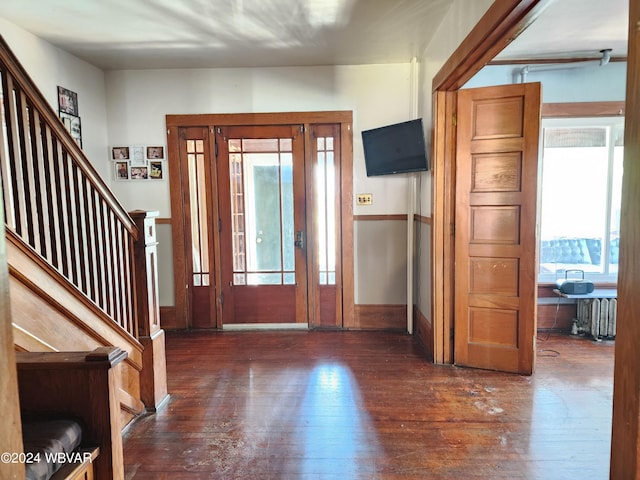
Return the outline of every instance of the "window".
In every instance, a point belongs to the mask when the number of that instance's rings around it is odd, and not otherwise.
[[[540,231],[540,258],[539,281],[544,282],[564,278],[566,270],[582,270],[586,278],[594,281],[613,282],[617,280],[624,127],[622,118],[585,118],[581,119],[547,119],[542,122],[543,136],[541,188]]]
[[[330,136],[320,136],[316,138],[317,162],[315,169],[316,175],[316,202],[318,238],[317,237],[319,285],[336,285],[336,207],[335,194],[336,184],[335,179],[334,138]]]

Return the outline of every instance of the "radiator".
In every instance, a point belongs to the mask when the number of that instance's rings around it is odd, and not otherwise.
[[[586,298],[577,300],[577,318],[575,323],[576,333],[590,335],[595,339],[614,339],[616,335],[617,298]]]

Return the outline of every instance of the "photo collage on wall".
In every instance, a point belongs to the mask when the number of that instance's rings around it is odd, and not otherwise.
[[[160,180],[164,179],[164,171],[165,147],[156,145],[152,146],[147,146],[137,145],[135,146],[116,146],[111,148],[111,159],[114,164],[114,178],[119,181],[136,180]]]

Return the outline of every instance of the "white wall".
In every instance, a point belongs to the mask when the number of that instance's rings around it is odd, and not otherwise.
[[[454,0],[451,7],[422,55],[421,64],[422,70],[421,74],[420,103],[422,110],[421,116],[425,119],[425,127],[427,134],[426,139],[430,144],[433,125],[432,110],[432,85],[433,79],[451,55],[482,17],[489,7],[493,4],[493,0],[475,0],[471,2],[467,0]],[[424,215],[430,215],[432,210],[431,199],[431,174],[423,174],[422,184],[421,209]]]
[[[429,153],[431,151],[431,141],[433,125],[432,110],[432,84],[433,78],[491,5],[494,0],[454,0],[450,8],[424,52],[420,61],[420,84],[419,95],[420,115],[424,120]],[[414,302],[423,314],[431,321],[431,226],[420,222],[417,228],[416,249],[416,298]],[[418,213],[423,216],[430,217],[432,213],[432,176],[430,171],[420,175]]]
[[[364,129],[407,120],[410,108],[409,87],[410,63],[404,64],[325,67],[174,70],[114,71],[106,73],[106,89],[109,100],[107,112],[110,145],[166,144],[165,114],[274,112],[328,110],[354,110],[354,192],[374,193],[374,204],[368,207],[354,206],[354,214],[406,213],[406,177],[366,178],[360,133]],[[111,173],[112,188],[129,209],[141,208],[160,211],[160,217],[170,217],[170,203],[168,185],[154,182],[115,182]]]
[[[103,71],[64,51],[5,20],[0,17],[0,32],[11,49],[56,113],[58,108],[57,85],[78,93],[78,104],[82,131],[83,149],[98,171],[103,177],[108,174],[110,165],[103,160],[107,145],[106,102],[104,75]]]
[[[106,87],[108,102],[107,116],[110,146],[166,144],[165,114],[278,112],[329,110],[353,110],[354,193],[373,193],[373,206],[354,206],[354,215],[383,214],[404,214],[407,210],[407,177],[402,175],[391,177],[366,177],[360,130],[408,120],[411,112],[410,79],[411,66],[408,60],[407,64],[270,68],[113,71],[106,74]],[[364,301],[380,304],[403,303],[406,296],[406,282],[381,282],[380,279],[397,278],[397,271],[406,272],[406,236],[400,238],[396,228],[376,229],[376,242],[372,248],[355,254],[359,264],[355,266],[355,297],[357,303]],[[114,181],[112,172],[109,176],[112,188],[128,210],[139,209],[158,210],[161,217],[171,217],[168,181]],[[160,305],[173,305],[172,286],[168,284],[173,278],[172,257],[162,258],[162,248],[159,253]],[[361,228],[355,227],[354,250],[367,242],[363,235],[367,238],[371,221]],[[170,232],[163,229],[162,241],[170,240]],[[385,255],[385,262],[380,261],[380,255]],[[103,159],[108,162],[106,151]]]

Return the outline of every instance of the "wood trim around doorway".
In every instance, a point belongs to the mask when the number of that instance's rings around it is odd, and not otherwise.
[[[432,83],[432,91],[453,91],[459,89],[481,69],[486,65],[516,37],[539,16],[552,0],[500,0],[493,3],[480,20],[446,62],[435,76]]]
[[[332,123],[351,124],[353,115],[351,111],[323,111],[321,112],[290,112],[227,114],[166,115],[166,122],[167,128],[174,127],[205,126],[213,125],[218,126],[275,125],[300,124],[313,124]]]
[[[542,104],[542,118],[565,118],[588,117],[625,117],[625,101],[609,101],[607,102],[579,102],[557,103],[546,103]]]
[[[353,170],[352,127],[353,113],[349,111],[323,111],[319,112],[292,112],[223,114],[166,115],[168,157],[172,211],[170,222],[172,229],[174,260],[175,307],[172,312],[164,309],[176,329],[189,329],[193,327],[189,319],[189,299],[183,286],[187,284],[187,248],[185,244],[185,216],[182,211],[183,186],[179,164],[178,129],[186,127],[206,127],[212,129],[218,127],[264,125],[302,125],[308,130],[312,125],[323,124],[339,124],[341,135],[341,209],[342,291],[342,326],[347,329],[354,325],[354,304],[355,294],[353,244]]]
[[[432,84],[434,129],[433,144],[432,233],[432,274],[433,342],[434,362],[448,364],[453,363],[453,250],[454,244],[453,240],[455,192],[455,153],[456,131],[453,120],[456,109],[456,91],[485,66],[499,52],[539,16],[550,2],[549,0],[507,0],[493,3],[484,15],[434,77]]]
[[[640,107],[640,1],[629,1],[628,59],[626,87],[626,105],[628,114],[625,118],[624,157],[624,174],[623,178],[620,221],[620,261],[618,275],[618,319],[615,351],[610,479],[640,478],[640,376],[638,372],[640,324],[637,320],[637,313],[640,308],[640,300],[638,294],[638,285],[640,281],[640,262],[637,254],[640,236],[640,224],[637,213],[637,206],[640,201],[640,166],[637,160],[640,153],[640,119],[637,112]]]
[[[637,322],[630,321],[640,302],[634,294],[638,269],[630,262],[621,268],[618,285],[620,305],[624,304],[624,298],[629,300],[624,309],[618,311],[618,334],[622,345],[616,345],[613,404],[611,478],[637,478],[639,470],[640,428],[638,428],[640,415],[640,377],[635,373],[638,356],[637,344],[640,332]],[[446,96],[455,90],[484,66],[488,60],[525,28],[544,8],[548,2],[540,1],[513,1],[495,2],[482,19],[433,80],[434,112],[440,112],[446,106]],[[446,321],[443,305],[453,300],[444,294],[451,279],[441,275],[452,267],[436,270],[436,261],[442,264],[446,243],[442,240],[449,237],[452,225],[446,222],[446,204],[453,198],[441,196],[444,192],[436,187],[443,187],[448,180],[444,169],[434,170],[433,183],[433,279],[434,331],[434,347],[438,347],[438,339],[442,340]],[[638,134],[639,122],[633,108],[639,104],[638,96],[640,81],[638,63],[640,59],[640,32],[637,27],[640,16],[640,2],[630,2],[628,71],[626,109],[630,114],[625,116],[625,147],[631,150],[625,155],[631,158],[639,148]],[[433,150],[436,162],[445,163],[447,135],[456,129],[451,127],[451,117],[444,122],[437,123],[439,113],[435,113]],[[629,251],[636,246],[633,240],[640,231],[639,223],[631,221],[626,232],[621,235],[621,245],[629,242]],[[527,4],[531,9],[523,16],[506,15],[491,22],[491,16],[501,9],[509,15],[519,10],[520,4]],[[637,197],[637,190],[623,188],[623,197],[627,195],[630,205]],[[445,349],[440,348],[433,359],[437,363],[446,363]],[[491,42],[484,41],[490,36],[495,24],[500,25],[501,34]],[[630,172],[625,171],[625,177],[637,183],[639,176],[637,167]],[[475,50],[473,62],[468,59]]]

